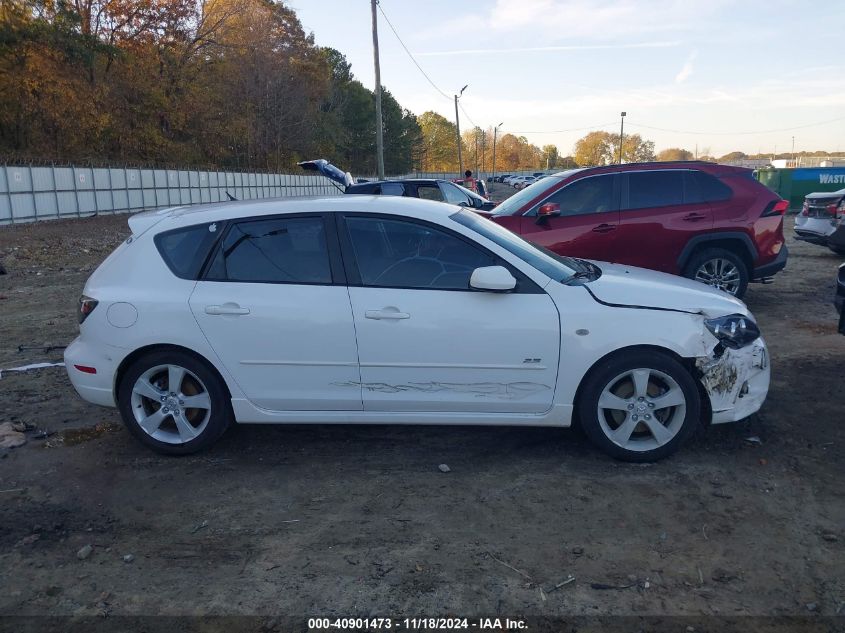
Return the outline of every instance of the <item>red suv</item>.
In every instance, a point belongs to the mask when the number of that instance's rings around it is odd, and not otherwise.
[[[564,255],[629,264],[686,276],[742,297],[750,280],[764,281],[785,267],[788,253],[783,234],[783,219],[788,203],[752,177],[752,170],[702,162],[668,162],[664,163],[641,163],[568,170],[543,179],[517,193],[497,206],[488,217],[538,245]]]

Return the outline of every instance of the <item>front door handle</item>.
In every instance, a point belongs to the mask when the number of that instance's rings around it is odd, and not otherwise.
[[[399,312],[396,308],[391,309],[386,308],[381,310],[369,310],[365,312],[365,316],[367,319],[382,320],[401,320],[410,318],[410,314],[402,312]]]
[[[697,213],[691,213],[681,218],[685,221],[689,221],[693,222],[702,220],[707,219],[705,215]]]
[[[205,307],[205,313],[211,315],[245,315],[250,314],[250,310],[248,308],[242,307],[234,303],[226,303],[222,305],[209,305]]]
[[[615,230],[617,226],[610,224],[604,223],[597,226],[592,229],[593,232],[602,233],[606,233]]]

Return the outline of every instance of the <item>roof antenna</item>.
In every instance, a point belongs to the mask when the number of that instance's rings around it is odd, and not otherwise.
[[[235,197],[230,193],[229,194],[228,190],[225,192],[230,202],[231,201],[237,201],[237,198]]]

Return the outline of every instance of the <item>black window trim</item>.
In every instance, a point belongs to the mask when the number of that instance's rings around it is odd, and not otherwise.
[[[609,172],[604,173],[590,174],[568,181],[564,184],[550,192],[547,196],[537,203],[531,206],[527,211],[522,214],[522,217],[535,217],[537,214],[537,209],[548,201],[552,197],[575,183],[591,178],[604,177],[610,177],[613,179],[612,186],[612,192],[614,208],[602,213],[620,212],[622,205],[622,192],[621,179],[622,173]],[[580,214],[562,215],[559,217],[579,217],[593,215],[595,213],[584,213]]]
[[[336,212],[340,247],[349,287],[360,287],[386,289],[403,289],[408,290],[454,292],[488,292],[469,287],[465,289],[457,288],[422,288],[414,286],[375,286],[367,285],[362,282],[348,227],[346,223],[346,218],[357,217],[380,219],[412,223],[443,232],[460,240],[482,252],[493,259],[496,265],[504,266],[514,277],[517,281],[515,288],[507,294],[547,294],[540,286],[524,273],[497,254],[475,241],[441,224],[406,216],[380,213],[358,212]]]
[[[198,281],[222,283],[237,283],[287,285],[320,286],[346,286],[346,276],[338,242],[337,227],[335,221],[330,216],[336,215],[331,212],[304,212],[300,213],[284,213],[241,217],[228,219],[225,229],[218,238],[206,259]],[[330,283],[316,282],[290,281],[244,280],[235,280],[215,278],[208,276],[209,270],[227,234],[236,224],[249,222],[278,220],[279,219],[320,218],[323,223],[329,259],[330,271],[332,279]]]

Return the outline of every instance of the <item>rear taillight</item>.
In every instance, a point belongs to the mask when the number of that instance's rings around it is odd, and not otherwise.
[[[825,207],[826,212],[832,217],[834,217],[837,215],[838,209],[836,204],[830,204]]]
[[[80,297],[79,304],[78,319],[80,324],[84,322],[86,319],[94,310],[98,306],[98,301],[90,297],[84,295]]]
[[[788,201],[782,199],[769,203],[763,213],[761,217],[784,216],[788,208]],[[803,212],[805,216],[807,213],[807,206],[805,201]]]
[[[805,200],[802,206],[801,216],[805,216],[805,217],[809,215],[809,205],[808,201]]]

